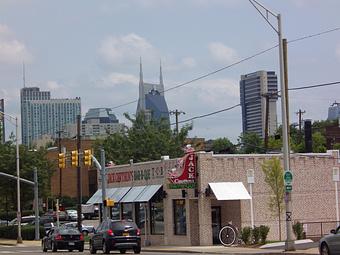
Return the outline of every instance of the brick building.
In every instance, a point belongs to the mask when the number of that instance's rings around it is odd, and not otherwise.
[[[66,149],[67,156],[66,157],[67,159],[66,168],[61,170],[61,196],[77,197],[77,169],[71,166],[70,158],[69,154],[70,154],[72,150],[76,150],[77,146],[77,141],[69,139],[61,139],[61,147]],[[92,167],[88,167],[81,164],[81,172],[82,194],[83,197],[88,197],[92,195],[97,189],[97,170]],[[51,195],[55,197],[59,197],[60,191],[60,171],[58,167],[58,154],[59,152],[58,148],[53,148],[55,149],[49,151],[47,156],[50,161],[55,162],[55,166],[56,170],[51,178]],[[93,141],[91,140],[81,140],[81,151],[88,149],[92,149]]]
[[[193,161],[170,159],[165,158],[157,161],[115,166],[107,168],[107,196],[116,201],[115,206],[112,211],[112,218],[116,219],[123,218],[133,219],[144,232],[143,237],[148,239],[152,245],[210,245],[217,242],[218,231],[221,227],[230,222],[239,228],[251,225],[250,198],[248,191],[247,174],[248,169],[254,169],[254,180],[252,196],[254,212],[254,226],[265,225],[270,226],[269,240],[279,240],[278,221],[269,210],[268,203],[271,193],[267,184],[265,183],[261,165],[266,160],[278,156],[282,161],[282,154],[234,154],[216,155],[212,153],[196,152]],[[293,220],[306,223],[315,221],[324,222],[336,220],[335,191],[332,173],[334,167],[339,167],[339,151],[329,151],[325,153],[292,154],[290,159],[293,176],[292,204]],[[87,203],[101,203],[101,190],[98,190]],[[283,211],[282,218],[282,237],[285,237],[285,215]],[[180,176],[175,172],[179,167],[183,167]],[[186,182],[181,178],[187,170]],[[324,229],[325,233],[330,230]]]

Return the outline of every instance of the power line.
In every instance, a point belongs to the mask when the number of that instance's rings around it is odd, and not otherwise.
[[[213,115],[221,112],[228,111],[235,108],[239,106],[241,106],[241,104],[236,104],[236,105],[226,108],[216,111],[202,115],[196,116],[195,117],[180,121],[177,123],[183,123],[194,120],[194,119],[198,119]],[[333,85],[340,84],[340,80],[336,82],[327,83],[312,85],[308,86],[300,87],[289,88],[288,90],[293,90],[291,91],[298,90],[307,89],[319,87],[331,86]],[[253,103],[254,102],[260,99],[262,97],[257,97],[259,98],[254,98],[254,99],[247,102],[247,104]],[[278,91],[274,94],[277,94],[281,91]],[[171,125],[174,125],[176,123],[171,123]]]
[[[273,46],[264,50],[258,52],[250,56],[244,58],[229,65],[223,67],[216,70],[200,76],[191,80],[179,84],[159,92],[165,92],[173,90],[187,85],[203,79],[210,76],[237,65],[244,62],[261,55],[278,47],[278,44],[277,44]],[[305,36],[288,41],[288,43],[292,43],[311,38],[319,36],[340,30],[340,26],[335,28],[331,29],[317,33]],[[138,102],[138,99],[112,107],[111,109],[116,109],[133,103]]]

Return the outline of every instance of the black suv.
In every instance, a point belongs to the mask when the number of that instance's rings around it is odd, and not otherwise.
[[[93,235],[90,240],[90,253],[95,254],[97,250],[103,250],[103,253],[108,254],[112,250],[118,250],[122,253],[125,253],[129,249],[134,251],[134,253],[139,254],[141,251],[141,243],[140,230],[135,223],[131,221],[121,220],[113,220],[109,219],[103,221],[98,227]]]

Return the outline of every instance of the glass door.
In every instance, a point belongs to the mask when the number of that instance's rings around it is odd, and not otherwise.
[[[219,237],[218,237],[220,229],[221,229],[221,207],[217,206],[213,206],[215,207],[211,207],[211,212],[212,212],[211,216],[212,220],[212,228],[213,240],[213,244],[219,244]]]

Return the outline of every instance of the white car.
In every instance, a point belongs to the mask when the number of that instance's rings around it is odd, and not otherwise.
[[[66,210],[67,218],[67,220],[72,221],[76,221],[78,219],[78,215],[77,210]],[[82,213],[81,218],[84,219],[84,215]]]

